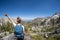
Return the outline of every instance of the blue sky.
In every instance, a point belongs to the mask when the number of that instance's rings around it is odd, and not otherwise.
[[[14,18],[18,17],[19,16],[23,19],[33,19],[37,17],[44,17],[51,16],[56,12],[60,12],[60,0],[0,0],[0,17],[5,17],[4,14],[7,13],[8,13],[8,15]]]

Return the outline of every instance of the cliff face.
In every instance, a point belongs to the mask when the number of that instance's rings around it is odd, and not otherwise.
[[[36,19],[32,20],[32,24],[33,23],[41,25],[38,23],[42,23],[43,21],[44,27],[48,27],[55,26],[53,27],[60,25],[60,13],[56,13],[50,17],[42,18],[34,18]]]
[[[56,13],[58,14],[55,14],[46,20],[45,24],[47,27],[50,26],[58,26],[60,23],[60,13]]]

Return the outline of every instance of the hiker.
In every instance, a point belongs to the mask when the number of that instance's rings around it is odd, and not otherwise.
[[[17,23],[13,23],[15,22],[6,14],[4,15],[11,21],[14,26],[14,33],[17,38],[17,40],[24,40],[24,35],[25,31],[24,33],[24,27],[21,23],[21,18],[19,17],[17,17]]]

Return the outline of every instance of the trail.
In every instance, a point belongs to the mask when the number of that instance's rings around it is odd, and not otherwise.
[[[14,35],[13,33],[9,35],[5,37],[4,37],[1,39],[0,40],[16,40],[17,39]],[[24,40],[31,40],[30,35],[25,35]]]

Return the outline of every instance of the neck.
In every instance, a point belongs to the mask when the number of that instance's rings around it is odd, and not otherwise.
[[[22,25],[19,23],[17,23],[17,25]]]
[[[15,24],[19,24],[21,23],[17,23]]]

